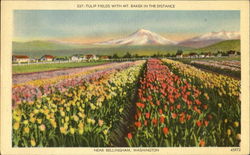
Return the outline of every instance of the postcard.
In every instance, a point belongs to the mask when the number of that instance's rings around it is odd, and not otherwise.
[[[249,154],[249,1],[96,1],[3,1],[1,11],[1,124],[1,154],[143,154]]]

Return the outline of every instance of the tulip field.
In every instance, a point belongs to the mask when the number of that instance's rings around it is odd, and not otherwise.
[[[112,63],[83,70],[78,69],[63,75],[54,75],[40,79],[30,80],[24,80],[14,83],[12,89],[12,147],[125,147],[207,147],[211,146],[222,147],[226,147],[239,146],[241,139],[241,118],[240,81],[228,76],[203,71],[192,66],[176,61],[168,59],[150,59],[141,61]]]

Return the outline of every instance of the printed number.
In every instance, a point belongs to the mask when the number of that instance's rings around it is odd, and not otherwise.
[[[238,151],[240,151],[240,148],[231,148],[232,153],[233,152]]]

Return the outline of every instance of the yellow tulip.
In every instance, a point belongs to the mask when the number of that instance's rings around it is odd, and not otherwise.
[[[74,128],[70,128],[70,133],[73,134],[75,133],[75,129]]]
[[[41,124],[39,127],[39,128],[41,131],[45,131],[46,128],[44,124]]]
[[[227,135],[230,136],[231,134],[231,130],[229,129],[227,129]]]
[[[79,129],[78,131],[80,135],[82,135],[84,131],[83,129]]]
[[[18,130],[20,125],[18,122],[15,122],[13,126],[14,130]]]
[[[69,117],[67,115],[65,118],[65,122],[68,122],[69,121]]]
[[[42,119],[37,119],[37,123],[40,124],[42,123]]]
[[[35,123],[36,119],[37,118],[31,117],[30,120],[30,122]]]
[[[34,139],[31,139],[30,144],[31,142],[31,146],[34,146],[32,147],[36,146],[36,143]]]
[[[223,121],[226,123],[229,121],[226,119]]]
[[[103,132],[106,136],[108,132],[108,131],[106,128]]]
[[[234,122],[234,126],[237,127],[239,126],[239,122]]]
[[[241,140],[241,134],[237,134],[236,137],[237,140]]]
[[[83,129],[84,125],[81,121],[78,125],[79,128],[82,129]]]
[[[28,134],[30,130],[28,127],[25,127],[24,130],[24,132]]]
[[[67,131],[68,130],[63,127],[60,127],[60,131],[61,133],[66,135]]]
[[[23,121],[23,124],[27,125],[28,124],[28,120],[24,120],[26,121]]]
[[[218,103],[218,107],[221,108],[222,106],[222,104],[220,103]]]
[[[60,111],[60,114],[63,118],[65,116],[65,112],[64,111]]]
[[[79,119],[79,117],[75,115],[73,115],[74,121],[76,121],[76,123]]]

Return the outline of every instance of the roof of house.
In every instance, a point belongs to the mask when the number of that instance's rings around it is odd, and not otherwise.
[[[99,58],[110,58],[107,56],[102,56]]]
[[[96,55],[90,54],[84,56],[88,59],[89,58],[95,57],[94,56]]]
[[[13,57],[21,59],[25,59],[29,58],[29,56],[23,55],[13,55]]]
[[[92,54],[86,54],[88,55],[84,55],[87,56],[95,56]]]
[[[45,55],[42,57],[49,58],[54,58],[54,56],[50,55]]]

